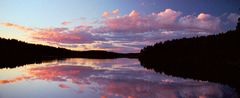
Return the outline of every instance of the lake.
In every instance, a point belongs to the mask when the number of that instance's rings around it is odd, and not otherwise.
[[[167,75],[163,73],[157,73],[152,70],[149,70],[142,67],[137,59],[92,59],[85,59],[71,58],[73,59],[57,60],[43,63],[39,64],[29,64],[22,66],[14,68],[4,68],[0,69],[0,98],[236,98],[237,94],[233,89],[226,85],[204,81],[188,79]]]

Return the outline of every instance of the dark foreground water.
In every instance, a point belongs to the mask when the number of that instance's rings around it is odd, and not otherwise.
[[[151,70],[146,69],[141,66],[138,60],[134,59],[111,59],[107,60],[79,59],[65,59],[67,60],[48,62],[50,63],[35,64],[31,64],[15,68],[6,68],[0,69],[0,98],[236,98],[237,96],[233,89],[228,86],[210,82],[187,79],[165,75],[164,73],[160,74],[155,72]]]

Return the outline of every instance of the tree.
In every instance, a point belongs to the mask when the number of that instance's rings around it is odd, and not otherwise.
[[[239,16],[237,25],[236,30],[240,30],[240,18]]]

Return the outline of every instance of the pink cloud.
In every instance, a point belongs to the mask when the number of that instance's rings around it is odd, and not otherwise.
[[[175,11],[171,9],[166,9],[162,12],[160,12],[156,14],[154,12],[152,15],[158,18],[159,18],[159,22],[162,24],[172,24],[176,21],[177,17],[181,15],[181,12]]]
[[[70,21],[65,21],[60,24],[64,25],[67,25],[71,23]]]
[[[69,43],[79,43],[77,44],[84,43],[91,43],[99,39],[97,38],[96,38],[87,31],[84,31],[89,29],[89,27],[81,26],[79,26],[77,27],[72,30],[71,30],[67,28],[53,28],[41,29],[36,32],[33,35],[32,33],[32,38],[40,40],[48,41],[52,42]]]
[[[219,18],[205,13],[201,13],[198,15],[182,15],[182,12],[171,9],[166,9],[162,11],[145,15],[141,15],[138,11],[134,10],[124,15],[114,15],[119,13],[119,9],[116,9],[111,12],[105,11],[102,15],[104,18],[99,19],[95,22],[91,24],[81,24],[77,26],[70,28],[57,27],[45,28],[34,28],[11,23],[4,23],[0,25],[13,28],[26,32],[29,32],[32,38],[36,40],[43,41],[54,44],[60,46],[67,47],[72,49],[71,45],[73,45],[75,49],[79,48],[88,49],[99,49],[111,51],[122,52],[137,52],[146,45],[161,41],[178,38],[186,37],[190,37],[198,35],[209,34],[216,32],[219,32],[219,25],[221,21]],[[63,21],[62,24],[63,26],[78,20]],[[236,19],[237,15],[233,14],[229,15],[229,19]],[[117,44],[111,45],[103,44],[105,43],[114,42],[118,42]],[[83,48],[84,44],[85,46],[89,46],[92,48]],[[137,42],[143,42],[141,43],[135,43]]]
[[[108,98],[106,96],[102,96],[99,98]]]
[[[27,77],[20,76],[18,77],[13,78],[15,79],[10,79],[0,80],[0,84],[3,84],[12,83],[26,79]]]
[[[217,17],[212,16],[209,14],[201,13],[197,16],[194,16],[190,15],[186,16],[180,18],[179,21],[181,28],[182,28],[189,31],[204,32],[215,31],[219,30],[220,19]]]
[[[26,31],[34,31],[34,29],[29,27],[16,24],[10,23],[1,23],[0,25],[7,27],[15,28],[19,30]]]
[[[129,12],[129,17],[137,17],[139,15],[138,12],[137,13],[134,9],[130,14]]]
[[[109,12],[106,11],[102,13],[103,18],[104,17],[106,17],[110,16]]]
[[[112,11],[112,14],[119,14],[120,9],[119,11],[119,9],[116,9]]]
[[[102,24],[106,25],[102,27],[96,29],[95,32],[105,33],[112,32],[123,32],[128,33],[126,32],[140,33],[151,30],[152,29],[152,25],[150,25],[150,24],[152,20],[150,20],[147,18],[138,17],[139,14],[135,11],[133,10],[132,12],[127,15],[122,16],[118,16],[110,18],[108,18],[102,22],[104,23]]]
[[[180,16],[182,13],[178,11],[175,11],[171,9],[165,9],[164,11],[157,13],[153,13],[149,15],[144,15],[140,16],[138,12],[134,10],[127,15],[120,16],[110,17],[104,20],[103,23],[105,26],[100,27],[102,28],[96,28],[98,29],[94,32],[100,32],[104,33],[111,32],[118,33],[122,32],[127,33],[127,32],[136,33],[153,32],[157,32],[160,30],[180,31],[181,30],[186,31],[207,32],[211,32],[215,31],[219,29],[220,19],[209,14],[201,13],[197,16],[189,15],[181,17]]]
[[[108,11],[104,11],[102,14],[102,17],[108,17],[112,15],[116,15],[120,13],[118,12],[121,10],[118,9],[113,10],[110,14]]]
[[[59,84],[58,86],[61,88],[70,88],[68,85],[64,84]]]
[[[71,29],[67,28],[47,28],[34,28],[23,26],[17,24],[9,23],[4,23],[0,25],[2,25],[6,27],[9,27],[17,29],[21,31],[23,31],[31,34],[31,38],[43,41],[51,42],[66,43],[75,44],[92,43],[95,41],[103,41],[106,39],[95,36],[91,33],[90,33],[92,29],[92,26],[88,26],[82,25],[77,26]]]
[[[78,18],[69,20],[66,20],[61,23],[61,25],[65,25],[63,26],[71,24],[78,21],[83,21],[87,18],[82,17]]]
[[[38,31],[36,35],[33,35],[34,40],[35,39],[38,39],[48,41],[58,42],[67,43],[73,41],[71,42],[79,41],[83,39],[84,39],[84,38],[77,36],[74,34],[70,34],[64,33],[61,31],[54,29],[43,29],[39,31],[39,33]]]

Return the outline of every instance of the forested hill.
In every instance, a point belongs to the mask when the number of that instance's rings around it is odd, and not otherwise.
[[[216,35],[212,35],[199,37],[188,38],[178,39],[162,42],[157,43],[152,46],[148,46],[143,48],[141,51],[141,55],[140,59],[149,60],[156,62],[162,62],[160,63],[164,65],[181,64],[201,64],[208,63],[206,64],[213,63],[223,63],[232,64],[239,63],[240,57],[240,18],[238,19],[239,21],[236,30],[229,31],[225,33],[221,33]]]
[[[140,61],[143,66],[147,68],[153,69],[158,72],[163,72],[171,75],[197,79],[218,82],[231,85],[237,88],[240,93],[240,79],[234,76],[240,75],[240,18],[237,26],[236,30],[234,30],[223,33],[217,35],[213,35],[200,37],[189,38],[177,39],[169,41],[161,42],[157,43],[152,46],[148,46],[142,49],[140,54]]]
[[[152,46],[148,46],[142,49],[141,52],[141,58],[144,59],[154,60],[159,61],[162,63],[166,62],[166,64],[169,63],[177,63],[177,62],[181,63],[182,61],[189,60],[189,61],[184,63],[194,63],[198,64],[200,62],[205,63],[203,62],[208,63],[214,61],[222,62],[220,61],[224,60],[224,62],[227,58],[229,62],[231,62],[240,59],[240,30],[233,30],[235,31],[230,31],[216,35],[214,35],[199,37],[189,38],[177,39],[169,41],[161,42],[157,43]],[[174,61],[176,62],[171,62]]]
[[[115,52],[100,51],[96,50],[92,51],[75,51],[69,50],[62,48],[57,48],[49,46],[39,45],[35,44],[31,44],[20,41],[13,39],[8,39],[0,38],[0,63],[1,66],[0,67],[14,67],[18,65],[28,64],[32,63],[41,62],[47,60],[61,59],[68,58],[93,58],[102,59],[121,58],[125,57],[128,58],[136,58],[138,54],[130,53],[131,54],[113,53]]]
[[[236,30],[232,30],[224,33],[221,33],[217,35],[212,35],[199,37],[187,38],[171,40],[157,43],[152,46],[149,46],[145,47],[141,50],[142,58],[147,58],[148,56],[152,57],[153,55],[156,56],[162,57],[162,55],[167,54],[166,57],[173,55],[175,56],[173,57],[178,57],[178,55],[185,56],[191,55],[189,56],[196,55],[203,55],[209,53],[211,53],[209,55],[213,54],[223,56],[222,54],[231,55],[233,56],[237,54],[234,53],[239,53],[238,49],[240,48],[240,19],[239,17],[238,22],[236,28]],[[195,54],[190,54],[193,53]],[[183,54],[185,55],[180,55]]]
[[[8,39],[0,38],[0,49],[1,57],[7,58],[8,57],[12,58],[17,57],[66,57],[70,55],[73,51],[67,50],[68,49],[58,48],[47,46],[39,45],[35,44],[31,44],[20,41],[13,39]]]

